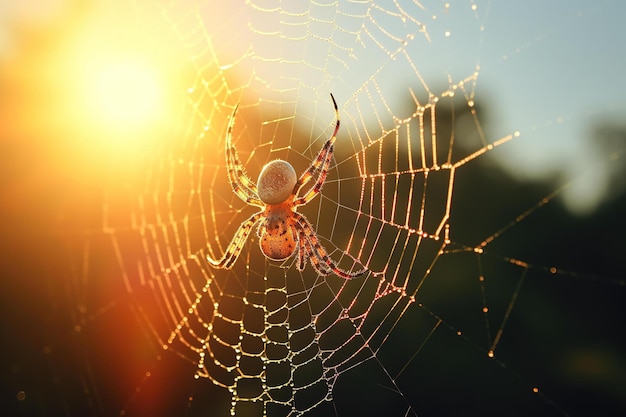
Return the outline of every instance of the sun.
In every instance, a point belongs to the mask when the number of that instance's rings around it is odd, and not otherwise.
[[[86,85],[87,101],[93,116],[106,126],[122,129],[140,128],[157,120],[161,117],[163,94],[163,87],[155,70],[148,65],[132,60],[118,60],[95,66],[90,73]]]

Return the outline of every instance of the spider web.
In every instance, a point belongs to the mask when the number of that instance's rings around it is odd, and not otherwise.
[[[108,185],[98,214],[67,239],[72,269],[65,287],[72,301],[71,328],[80,352],[78,378],[83,401],[67,393],[66,415],[78,413],[82,403],[93,415],[447,415],[452,414],[569,415],[577,404],[554,373],[546,372],[559,350],[547,342],[558,333],[542,325],[562,302],[561,291],[576,297],[583,318],[592,316],[588,299],[571,289],[574,284],[603,293],[623,287],[623,278],[611,270],[590,270],[556,254],[535,255],[527,236],[540,233],[559,206],[554,201],[569,185],[530,191],[497,173],[496,154],[524,137],[514,126],[489,125],[482,119],[480,81],[489,74],[481,53],[489,26],[490,2],[281,2],[253,0],[242,4],[184,1],[134,4],[142,21],[157,21],[183,52],[174,127],[159,136],[137,162],[137,174],[123,184]],[[258,247],[258,237],[251,234],[232,270],[211,269],[204,256],[223,253],[239,225],[255,211],[232,192],[227,177],[224,150],[226,125],[235,105],[240,104],[232,139],[253,181],[267,161],[278,158],[291,162],[298,173],[305,171],[334,129],[334,113],[329,94],[336,96],[342,121],[330,170],[321,194],[300,210],[312,223],[325,248],[345,271],[368,267],[369,273],[351,280],[318,276],[310,265],[299,273],[292,257],[280,263],[265,260]],[[518,185],[521,191],[501,202],[497,193]],[[64,343],[48,342],[45,355],[54,356]],[[584,339],[584,330],[576,330],[572,340]]]

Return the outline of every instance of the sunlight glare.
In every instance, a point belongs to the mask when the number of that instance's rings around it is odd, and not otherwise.
[[[102,66],[90,74],[90,79],[87,99],[95,116],[104,124],[117,126],[119,128],[136,128],[159,118],[162,108],[162,87],[154,70],[138,62],[126,61],[118,61]]]

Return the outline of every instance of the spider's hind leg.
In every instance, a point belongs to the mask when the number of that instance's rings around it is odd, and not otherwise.
[[[241,199],[248,204],[259,207],[265,207],[258,195],[257,185],[248,177],[246,173],[235,146],[232,142],[232,135],[235,119],[239,107],[238,103],[234,109],[229,121],[227,129],[225,150],[226,154],[227,169],[227,173],[233,192]]]
[[[317,179],[314,185],[301,197],[297,198],[294,202],[295,206],[304,205],[313,199],[320,191],[326,178],[332,158],[334,150],[334,145],[340,125],[340,119],[337,105],[332,93],[331,96],[336,116],[336,124],[332,135],[325,143],[318,153],[315,160],[303,174],[299,178],[294,189],[296,196],[302,187],[317,175]]]

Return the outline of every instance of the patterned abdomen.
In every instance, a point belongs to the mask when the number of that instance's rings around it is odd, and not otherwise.
[[[265,221],[260,224],[259,231],[259,239],[260,248],[266,257],[273,260],[283,260],[288,258],[295,252],[297,243],[292,224],[293,222],[292,197],[285,202],[281,204],[266,206],[265,213]]]

